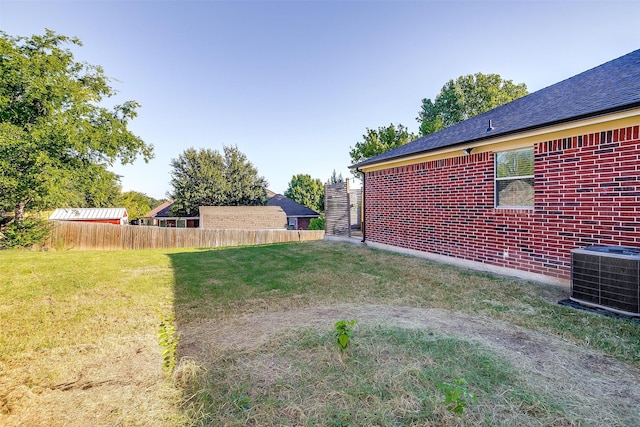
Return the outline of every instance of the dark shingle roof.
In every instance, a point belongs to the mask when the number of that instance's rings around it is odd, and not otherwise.
[[[270,206],[278,206],[282,208],[285,212],[288,217],[319,217],[320,215],[313,210],[305,206],[298,203],[291,199],[279,194],[276,194],[268,200],[267,205]]]
[[[450,146],[478,141],[544,127],[640,106],[640,49],[543,89],[437,132],[418,139],[410,143],[351,166],[358,167]],[[493,129],[488,131],[490,120]]]
[[[277,206],[281,207],[288,217],[319,217],[320,214],[282,195],[268,191],[268,196],[270,197],[267,204],[269,206]],[[175,217],[170,211],[173,204],[173,200],[169,200],[146,214],[145,217],[166,218],[171,218]]]
[[[169,211],[173,203],[173,199],[172,201],[171,199],[164,202],[160,205],[150,211],[144,216],[145,218],[158,217],[169,217]]]
[[[173,201],[166,206],[155,214],[154,217],[159,218],[171,218],[175,216],[170,213],[171,209],[173,205]]]

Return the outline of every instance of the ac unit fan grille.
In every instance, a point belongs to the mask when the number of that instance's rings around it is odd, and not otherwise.
[[[640,260],[630,256],[620,257],[586,249],[572,251],[572,288],[571,299],[576,301],[595,305],[607,309],[633,315],[640,315]]]

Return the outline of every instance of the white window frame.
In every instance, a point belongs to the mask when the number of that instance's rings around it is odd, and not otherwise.
[[[501,153],[530,150],[533,163],[535,159],[533,147],[527,147],[511,150],[506,150],[495,153],[494,170],[494,207],[498,209],[534,209],[534,202],[530,205],[518,206],[520,205],[499,205],[499,189],[498,182],[523,180],[528,179],[535,180],[535,174],[527,175],[518,175],[503,177],[498,177],[498,160]],[[534,185],[534,192],[535,190],[535,183]],[[534,196],[535,198],[535,191]]]

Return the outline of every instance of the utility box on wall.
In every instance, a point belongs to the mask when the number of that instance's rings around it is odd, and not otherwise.
[[[629,316],[640,316],[640,248],[619,246],[592,246],[582,249],[575,249],[571,251],[571,300],[585,305],[599,308]]]

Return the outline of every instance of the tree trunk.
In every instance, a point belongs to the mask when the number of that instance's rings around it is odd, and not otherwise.
[[[15,212],[14,221],[18,222],[24,220],[25,212],[25,208],[27,201],[21,201],[16,204],[15,208]]]

